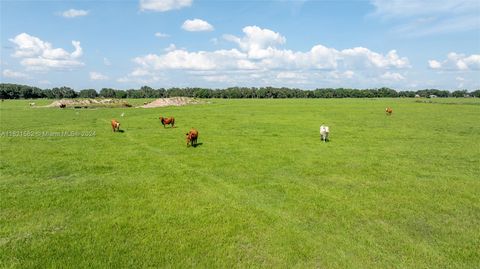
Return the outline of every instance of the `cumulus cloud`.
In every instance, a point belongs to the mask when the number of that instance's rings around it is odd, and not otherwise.
[[[476,70],[480,70],[480,54],[473,54],[468,56],[464,54],[459,54],[454,52],[450,52],[445,60],[441,61],[433,60],[428,61],[430,69],[443,70],[459,71]]]
[[[400,81],[405,79],[405,77],[399,73],[393,72],[387,72],[380,76],[380,78],[381,78],[388,81]]]
[[[370,2],[375,8],[373,15],[389,21],[395,22],[394,31],[410,36],[428,35],[442,33],[464,31],[480,29],[478,17],[478,13],[480,9],[480,5],[478,1],[466,0],[370,0]]]
[[[410,67],[409,60],[405,57],[401,57],[397,54],[396,50],[389,51],[386,55],[382,55],[378,53],[372,51],[366,48],[360,47],[355,48],[342,50],[340,54],[343,58],[346,65],[349,66],[359,68],[363,67],[367,68],[371,67],[382,68],[405,68]]]
[[[269,55],[272,48],[278,45],[284,44],[286,42],[286,38],[278,33],[268,29],[262,29],[257,26],[248,26],[243,28],[244,37],[237,37],[233,35],[224,35],[224,39],[237,43],[242,51],[247,51],[252,58],[261,58]]]
[[[91,80],[107,80],[109,79],[108,76],[105,75],[98,72],[90,72],[89,75]]]
[[[164,49],[164,51],[168,52],[176,50],[177,48],[175,44],[171,43],[168,47]]]
[[[38,38],[25,33],[22,33],[9,40],[16,45],[14,54],[12,56],[17,58],[21,58],[20,64],[24,66],[29,70],[38,70],[61,69],[71,69],[85,65],[77,59],[82,56],[83,52],[79,41],[72,41],[72,45],[76,49],[70,53],[61,48],[53,48],[52,44],[45,42]]]
[[[443,66],[442,65],[439,61],[433,60],[429,60],[428,63],[430,68],[433,69],[439,69]]]
[[[227,77],[242,82],[247,78],[258,82],[262,80],[253,76],[260,76],[266,81],[288,81],[302,83],[311,83],[317,79],[354,79],[366,73],[370,76],[375,76],[380,79],[403,80],[404,76],[398,71],[411,68],[408,58],[399,55],[395,49],[383,54],[379,53],[363,47],[358,47],[340,50],[317,44],[307,51],[295,51],[282,48],[286,42],[286,38],[277,32],[255,26],[248,26],[243,29],[244,36],[225,35],[224,39],[237,45],[237,48],[208,51],[190,51],[170,45],[163,54],[150,54],[136,57],[132,60],[136,65],[135,73],[147,76],[157,76],[166,72],[177,72],[181,71],[201,77],[206,81],[223,80]],[[133,71],[129,76],[134,77]]]
[[[141,11],[150,11],[163,12],[171,10],[180,9],[182,8],[191,6],[192,2],[192,0],[140,0],[140,7]]]
[[[213,31],[214,29],[214,27],[206,21],[199,19],[194,19],[192,20],[187,20],[183,23],[182,28],[183,29],[187,31],[197,32],[198,31]]]
[[[65,18],[74,18],[83,16],[87,16],[89,13],[89,11],[85,10],[69,9],[69,10],[62,12],[61,15]]]
[[[2,73],[5,78],[25,79],[27,79],[30,77],[26,74],[21,72],[14,71],[9,69],[4,69]]]

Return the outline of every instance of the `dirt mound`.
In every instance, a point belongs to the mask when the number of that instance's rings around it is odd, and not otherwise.
[[[49,105],[45,106],[48,107],[61,107],[59,106],[64,105],[67,107],[118,107],[123,106],[130,107],[131,105],[126,102],[127,101],[116,99],[63,99],[55,101]]]
[[[174,106],[181,106],[195,104],[199,104],[203,103],[203,102],[194,98],[184,97],[173,97],[171,98],[163,98],[157,99],[149,103],[142,106],[140,107],[145,108],[153,108],[157,107]]]

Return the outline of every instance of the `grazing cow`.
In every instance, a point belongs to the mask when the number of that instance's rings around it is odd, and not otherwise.
[[[329,127],[325,125],[321,125],[320,128],[320,130],[321,140],[325,142],[328,140],[329,132]]]
[[[117,120],[113,119],[111,120],[111,124],[113,131],[113,132],[118,131],[120,131],[120,124]]]
[[[386,115],[391,115],[393,111],[393,109],[389,107],[387,107],[385,111],[386,113]]]
[[[35,106],[35,103],[29,103],[30,106]]]
[[[190,143],[194,148],[197,144],[198,135],[199,135],[197,130],[193,128],[192,127],[188,133],[186,133],[186,139],[187,147],[188,147]]]
[[[163,118],[162,116],[160,117],[159,118],[161,122],[165,129],[166,125],[169,125],[170,124],[173,129],[174,127],[175,120],[174,117],[167,118]]]
[[[63,103],[58,106],[61,108],[65,108],[66,106],[66,104],[63,104]]]

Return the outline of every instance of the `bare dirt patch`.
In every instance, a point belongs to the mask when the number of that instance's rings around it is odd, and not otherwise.
[[[60,107],[63,105],[68,108],[86,108],[109,107],[132,107],[126,101],[118,99],[60,99],[62,100],[57,100],[45,107]]]
[[[180,106],[198,104],[203,104],[204,102],[199,100],[195,98],[183,97],[174,97],[170,98],[160,98],[153,101],[140,107],[145,108],[165,107],[166,106]]]

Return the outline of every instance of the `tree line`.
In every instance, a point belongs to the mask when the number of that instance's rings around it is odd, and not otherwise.
[[[43,89],[25,85],[2,83],[0,85],[0,99],[24,99],[47,98],[51,99],[74,98],[95,98],[99,97],[108,98],[155,98],[178,97],[213,98],[357,98],[408,97],[429,97],[433,96],[440,97],[480,97],[480,90],[476,90],[469,92],[466,90],[458,90],[451,92],[446,90],[430,89],[426,89],[414,91],[398,91],[389,88],[361,89],[339,88],[320,88],[313,90],[305,90],[292,88],[260,87],[233,87],[222,89],[196,88],[173,88],[165,89],[163,88],[155,89],[148,86],[144,86],[139,89],[120,90],[111,88],[103,88],[98,92],[94,89],[84,89],[77,91],[69,87],[57,87],[50,89]]]

